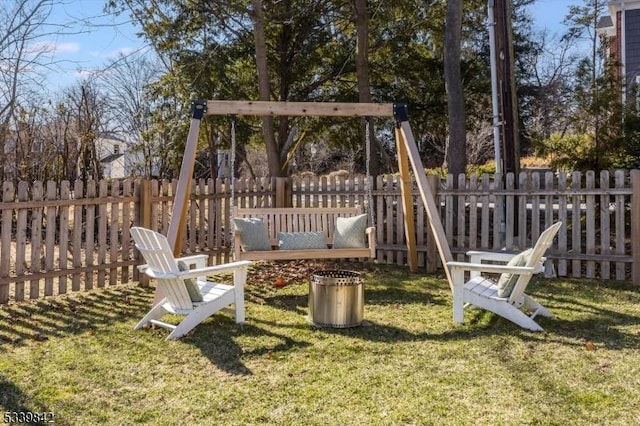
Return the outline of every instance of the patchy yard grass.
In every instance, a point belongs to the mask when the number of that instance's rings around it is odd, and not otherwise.
[[[154,290],[133,285],[0,307],[0,407],[3,412],[53,412],[56,425],[122,424],[337,425],[546,424],[640,424],[637,402],[640,385],[640,292],[629,284],[580,280],[535,280],[529,291],[557,316],[553,319],[539,319],[546,333],[530,333],[492,314],[481,311],[466,312],[467,326],[452,325],[450,288],[442,276],[411,275],[404,267],[346,264],[341,267],[365,272],[365,326],[347,329],[314,329],[307,320],[308,279],[305,273],[288,275],[290,284],[283,288],[271,287],[272,277],[291,267],[280,264],[273,268],[259,264],[250,274],[247,292],[247,324],[238,326],[227,312],[211,317],[180,341],[166,342],[166,329],[131,330],[150,305]]]

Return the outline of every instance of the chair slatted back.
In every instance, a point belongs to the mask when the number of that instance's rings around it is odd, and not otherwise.
[[[541,233],[533,248],[526,265],[528,267],[537,267],[541,261],[545,253],[552,244],[555,236],[562,225],[562,222],[557,222]],[[518,302],[525,292],[527,286],[532,276],[530,275],[521,275],[518,280],[510,296],[509,301],[511,304]]]
[[[179,309],[193,309],[193,304],[182,279],[175,276],[180,272],[167,238],[163,235],[145,228],[137,227],[132,227],[131,232],[137,248],[143,256],[148,266],[148,269],[152,271],[156,278],[157,284],[161,289],[162,293],[173,307]]]

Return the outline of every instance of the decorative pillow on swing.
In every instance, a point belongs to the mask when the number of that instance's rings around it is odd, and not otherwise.
[[[316,249],[326,249],[328,248],[325,237],[324,232],[280,232],[278,235],[279,246],[280,250],[293,250]]]
[[[271,244],[268,235],[267,227],[261,218],[233,218],[236,230],[240,237],[242,251],[264,251],[271,250]]]
[[[366,247],[365,238],[365,232],[367,224],[367,214],[363,214],[353,217],[337,217],[333,238],[333,248],[361,248]]]

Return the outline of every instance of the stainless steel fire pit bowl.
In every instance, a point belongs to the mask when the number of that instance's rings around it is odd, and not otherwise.
[[[343,328],[359,326],[363,322],[364,306],[364,283],[360,273],[352,271],[339,270],[314,271],[309,286],[309,319],[314,326],[321,327],[328,327]]]

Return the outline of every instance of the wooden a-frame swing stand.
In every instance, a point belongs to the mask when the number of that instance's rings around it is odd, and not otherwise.
[[[431,230],[443,265],[453,260],[431,189],[428,184],[424,169],[408,120],[407,106],[403,104],[286,102],[252,101],[232,101],[210,100],[209,101],[192,101],[192,117],[186,144],[167,237],[175,255],[179,255],[187,217],[187,209],[195,163],[198,134],[202,117],[208,115],[299,116],[371,117],[394,117],[396,121],[395,134],[401,183],[401,189],[408,254],[408,265],[412,272],[417,272],[417,247],[409,163],[413,171],[419,192],[427,213]],[[452,282],[448,268],[444,267],[448,282]]]

